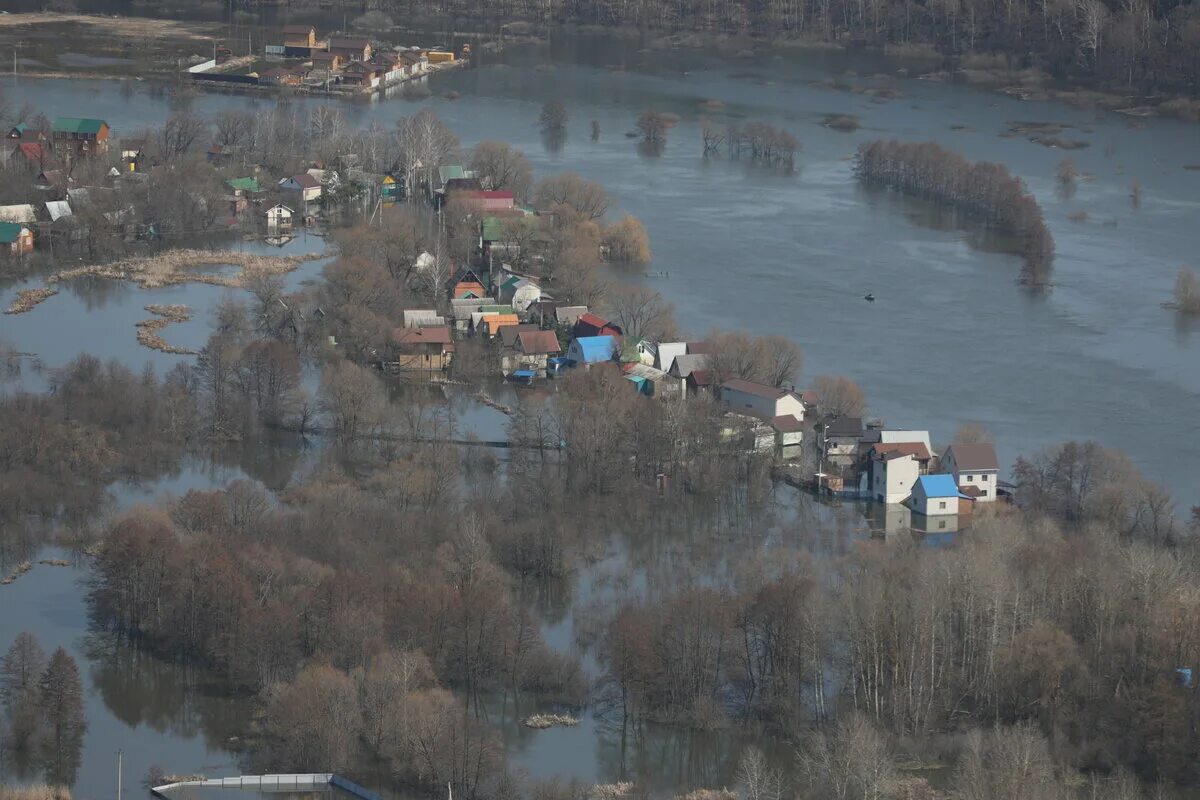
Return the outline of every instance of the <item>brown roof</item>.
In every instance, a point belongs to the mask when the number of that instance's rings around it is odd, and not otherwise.
[[[526,331],[535,331],[539,329],[538,325],[531,323],[517,323],[519,324],[506,325],[499,328],[498,334],[504,347],[515,347],[519,334]]]
[[[973,498],[981,496],[983,490],[979,487],[974,485],[968,485],[960,488],[961,493]]]
[[[331,62],[337,59],[341,59],[341,54],[324,51],[314,51],[312,54],[312,60],[315,62],[321,61],[322,62],[326,61]]]
[[[871,455],[887,460],[905,456],[914,456],[917,461],[928,461],[931,456],[923,442],[907,442],[905,443],[878,443],[872,446]]]
[[[722,389],[727,389],[770,399],[779,399],[789,394],[789,391],[778,387],[773,387],[741,379],[731,379],[722,384]]]
[[[712,381],[712,377],[707,369],[697,369],[690,372],[686,379],[690,381],[698,387],[707,386],[711,385]]]
[[[438,344],[445,345],[450,344],[452,340],[449,326],[430,326],[417,328],[397,328],[392,331],[392,340],[399,345],[419,345]]]
[[[949,446],[943,457],[944,461],[952,451],[954,462],[959,470],[999,470],[999,465],[994,445],[988,443],[956,443]]]
[[[553,331],[524,331],[519,334],[519,343],[521,351],[528,355],[547,355],[561,352],[561,347],[556,335]]]
[[[307,173],[301,173],[291,177],[291,180],[297,185],[303,189],[317,188],[322,185],[315,177]]]
[[[772,419],[770,424],[779,432],[784,433],[798,432],[803,430],[803,423],[792,414],[776,416]]]

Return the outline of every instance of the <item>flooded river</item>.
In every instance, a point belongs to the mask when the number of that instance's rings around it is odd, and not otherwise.
[[[1159,119],[1134,126],[1121,115],[1020,101],[967,88],[896,76],[890,83],[900,96],[885,102],[827,85],[897,66],[837,52],[793,53],[725,63],[707,55],[643,49],[643,43],[574,37],[507,52],[495,64],[436,77],[431,100],[347,104],[358,124],[385,123],[430,106],[470,145],[485,138],[510,142],[531,156],[539,175],[570,169],[603,182],[621,211],[640,216],[649,231],[655,259],[646,274],[614,276],[651,285],[674,303],[685,330],[698,336],[715,327],[784,334],[805,346],[807,376],[841,372],[863,384],[873,413],[895,424],[929,428],[943,443],[961,421],[979,421],[995,434],[1003,462],[1063,439],[1094,439],[1123,451],[1188,505],[1200,498],[1200,325],[1162,309],[1180,265],[1196,262],[1200,241],[1200,173],[1182,167],[1200,161],[1200,127]],[[77,796],[109,797],[115,747],[140,754],[125,764],[135,779],[152,763],[215,775],[237,771],[227,740],[246,720],[181,670],[89,643],[79,570],[41,566],[0,593],[0,647],[23,629],[38,630],[44,645],[68,644],[82,660],[91,722]],[[1043,205],[1058,248],[1050,290],[1038,293],[1018,284],[1018,258],[973,247],[974,232],[950,226],[924,205],[858,189],[848,159],[859,142],[880,137],[937,141],[972,158],[1000,161],[1025,180]],[[221,288],[191,285],[147,292],[131,286],[78,284],[22,317],[0,317],[0,338],[55,365],[82,351],[166,369],[179,358],[139,348],[132,328],[149,302],[190,304],[194,321],[166,329],[168,342],[198,347]],[[729,781],[738,743],[730,736],[652,732],[634,748],[590,715],[578,728],[535,733],[503,722],[510,759],[532,774],[605,781],[653,776],[659,786],[676,788]],[[119,133],[159,122],[171,112],[163,100],[104,81],[20,81],[4,84],[10,103],[29,102],[49,114],[105,116]],[[723,115],[785,126],[804,142],[794,173],[784,174],[702,155],[698,121],[705,101],[720,101]],[[1075,126],[1065,135],[1091,144],[1071,154],[1086,177],[1071,198],[1060,194],[1053,174],[1064,152],[1003,135],[1014,121],[1052,121]],[[861,532],[861,521],[797,505],[777,537],[787,547],[788,531],[821,529],[834,549]],[[648,106],[680,115],[661,157],[644,158],[625,134]],[[593,575],[576,575],[562,608],[544,614],[546,635],[555,647],[574,647],[572,608],[591,596]],[[566,143],[553,153],[544,149],[535,120],[548,98],[563,98],[571,115]],[[204,93],[192,103],[206,116],[222,108],[263,108],[268,98]],[[819,124],[830,112],[858,115],[860,130],[842,134]],[[195,470],[169,488],[222,484],[232,476]],[[504,424],[484,411],[467,410],[481,431]],[[1145,187],[1139,207],[1129,201],[1134,179]],[[2,306],[22,285],[0,288]],[[292,277],[301,281],[320,265],[316,261]],[[624,563],[628,558],[615,543],[609,555]],[[155,487],[142,487],[137,499],[154,497]],[[601,126],[599,140],[590,139],[592,119]],[[298,253],[317,248],[297,240]]]

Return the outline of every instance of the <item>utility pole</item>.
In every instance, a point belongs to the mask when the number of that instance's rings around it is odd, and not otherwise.
[[[118,748],[117,757],[117,800],[122,800],[123,786],[123,751]]]

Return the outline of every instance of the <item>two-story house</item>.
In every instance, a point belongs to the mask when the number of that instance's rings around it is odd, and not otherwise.
[[[994,445],[987,443],[954,443],[947,448],[941,459],[942,471],[952,475],[956,484],[962,492],[982,502],[994,502],[997,498],[997,486],[999,471],[999,465]]]

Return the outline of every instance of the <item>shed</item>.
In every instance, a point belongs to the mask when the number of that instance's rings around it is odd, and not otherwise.
[[[34,246],[33,232],[23,224],[12,222],[0,222],[0,248],[14,255],[21,255],[32,251]]]

